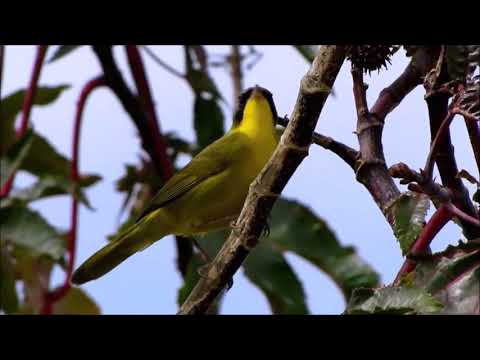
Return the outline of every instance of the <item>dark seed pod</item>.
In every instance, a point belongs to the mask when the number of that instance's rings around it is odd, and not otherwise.
[[[347,47],[347,59],[351,61],[353,65],[363,69],[364,73],[379,70],[383,67],[387,68],[387,63],[391,65],[391,57],[399,48],[399,46],[391,45],[352,45]]]

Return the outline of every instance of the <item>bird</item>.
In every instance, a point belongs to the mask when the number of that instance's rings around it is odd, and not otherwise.
[[[147,248],[168,235],[191,237],[204,235],[209,232],[229,228],[240,214],[250,186],[272,155],[279,141],[279,134],[276,130],[277,114],[272,93],[258,84],[247,89],[239,95],[231,127],[224,135],[203,149],[184,167],[173,175],[150,201],[133,224],[82,263],[72,275],[71,282],[77,286],[99,278],[111,271],[132,255]]]

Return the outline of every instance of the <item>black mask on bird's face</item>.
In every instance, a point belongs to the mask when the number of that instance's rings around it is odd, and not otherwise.
[[[237,105],[237,109],[234,115],[233,126],[238,126],[244,117],[244,111],[248,100],[254,97],[262,97],[268,102],[272,116],[273,125],[275,126],[277,122],[277,113],[272,94],[270,91],[257,85],[247,89],[239,96]]]

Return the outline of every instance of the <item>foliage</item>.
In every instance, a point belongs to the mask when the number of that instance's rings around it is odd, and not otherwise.
[[[269,234],[261,238],[258,246],[251,252],[241,268],[249,282],[260,290],[267,300],[273,314],[310,314],[303,282],[289,260],[291,253],[303,259],[328,276],[341,291],[346,305],[344,314],[463,314],[478,313],[480,306],[478,295],[480,291],[480,241],[470,239],[435,254],[411,255],[410,250],[424,229],[431,200],[438,208],[439,198],[413,190],[403,193],[390,205],[392,230],[404,256],[416,263],[414,270],[400,278],[398,283],[382,286],[377,272],[360,256],[355,248],[343,243],[354,243],[354,239],[338,239],[330,225],[305,204],[281,197],[276,201],[269,219]],[[17,134],[15,123],[24,109],[26,95],[30,89],[21,89],[1,98],[0,144],[1,186],[3,191],[18,172],[30,173],[36,180],[30,186],[3,193],[0,202],[1,247],[0,252],[0,312],[11,314],[22,313],[44,313],[45,294],[49,292],[51,273],[56,266],[68,274],[70,230],[58,229],[50,223],[46,215],[32,209],[32,203],[55,196],[70,196],[92,211],[95,204],[88,199],[86,191],[102,179],[96,174],[79,174],[78,180],[72,173],[72,160],[56,150],[49,140],[49,134],[41,135],[30,125],[25,133]],[[166,154],[177,171],[180,155],[192,157],[225,133],[228,116],[225,110],[226,96],[217,85],[210,71],[212,67],[233,65],[231,54],[223,56],[223,61],[214,61],[204,45],[185,45],[183,49],[185,74],[176,74],[189,88],[193,95],[191,110],[195,140],[188,141],[171,132],[160,134],[166,141]],[[435,89],[446,90],[459,99],[456,112],[471,120],[478,120],[480,112],[480,45],[447,45],[443,46],[403,45],[407,57],[414,59],[423,49],[428,56],[435,56],[432,67],[426,70],[425,77],[435,75],[441,83]],[[129,211],[129,217],[108,240],[115,239],[117,234],[133,223],[139,211],[163,182],[148,153],[143,153],[138,163],[124,164],[125,169],[116,182],[116,190],[126,195],[119,212]],[[365,71],[379,70],[387,65],[400,46],[394,45],[359,45],[347,47],[347,58]],[[84,290],[70,287],[65,295],[53,304],[51,312],[55,314],[100,314],[100,308]],[[187,259],[187,267],[177,297],[178,306],[183,303],[208,265],[197,250],[190,254],[176,254]],[[37,86],[32,106],[55,106],[55,102],[71,86],[62,84],[55,86]],[[212,258],[217,254],[230,230],[226,230],[208,234],[196,240]],[[54,48],[47,65],[55,68],[58,61],[74,54],[79,45],[62,45]],[[318,45],[296,45],[292,49],[310,65],[318,52]],[[240,73],[252,67],[244,61],[251,55],[261,56],[251,45],[247,51],[240,54]],[[229,292],[224,291],[208,313],[220,313],[222,300]],[[460,180],[477,181],[465,171],[458,174]],[[480,203],[479,189],[468,200]],[[132,102],[142,107],[142,98],[133,98]],[[140,114],[141,120],[148,122],[148,116]],[[84,239],[76,239],[80,247]]]

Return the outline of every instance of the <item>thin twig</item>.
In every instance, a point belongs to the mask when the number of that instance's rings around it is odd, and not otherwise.
[[[444,204],[435,212],[422,230],[419,236],[409,251],[409,256],[423,254],[434,238],[438,233],[452,218],[452,214],[448,206]],[[398,273],[394,281],[394,284],[398,284],[403,276],[414,270],[417,262],[410,258],[407,258]]]
[[[243,208],[230,235],[210,265],[206,275],[200,279],[180,309],[179,314],[204,314],[241,265],[251,250],[255,247],[264,228],[268,216],[277,198],[299,165],[308,153],[314,128],[345,57],[345,52],[343,46],[322,46],[309,71],[302,79],[298,96],[291,120],[281,139],[280,143],[269,161],[251,185]]]
[[[312,136],[312,143],[320,146],[334,153],[345,161],[351,168],[355,170],[356,161],[360,155],[359,152],[348,146],[329,137],[316,132],[314,132]],[[277,124],[281,125],[281,126],[287,128],[289,121],[287,117],[277,117]]]
[[[142,46],[142,48],[152,59],[155,62],[167,71],[171,73],[173,75],[180,78],[185,79],[186,75],[182,73],[166,63],[155,54],[151,49],[146,46]]]
[[[65,278],[63,284],[52,292],[48,292],[45,297],[42,312],[44,314],[51,314],[54,304],[65,296],[71,287],[70,280],[73,271],[76,249],[76,241],[78,218],[78,199],[75,193],[72,195],[70,227],[67,240],[67,264]],[[79,180],[79,172],[78,168],[79,158],[79,147],[81,128],[81,123],[86,101],[92,92],[97,88],[105,85],[105,79],[101,76],[93,79],[86,83],[81,92],[77,104],[74,122],[72,149],[72,153],[71,170],[70,174],[73,186],[77,188]]]
[[[229,57],[229,61],[231,70],[230,72],[232,80],[233,86],[233,104],[235,104],[241,93],[243,88],[243,84],[242,63],[242,59],[240,51],[240,45],[231,45],[231,52]]]
[[[425,87],[427,91],[426,100],[428,109],[432,144],[429,156],[426,167],[434,165],[427,165],[434,159],[437,165],[443,185],[449,188],[453,194],[452,203],[466,214],[473,217],[478,218],[478,213],[470,198],[468,190],[464,185],[461,179],[457,177],[458,169],[450,134],[449,125],[451,121],[449,113],[456,114],[458,96],[452,100],[450,107],[449,104],[450,93],[443,91],[430,91],[428,83]],[[462,227],[465,237],[470,240],[480,237],[480,229],[460,219],[460,223]],[[429,167],[426,171],[431,171]]]
[[[430,150],[428,155],[424,169],[425,174],[431,179],[433,175],[433,169],[437,153],[446,134],[455,115],[452,111],[448,111],[448,112],[445,118],[442,122],[439,128],[436,133],[435,137],[431,144]]]
[[[16,138],[20,139],[27,130],[32,107],[37,88],[39,78],[48,46],[44,45],[38,45],[37,48],[32,72],[28,88],[23,101],[21,122],[19,127],[16,132]],[[14,171],[0,190],[0,198],[8,196],[15,178],[16,173]]]
[[[160,159],[160,173],[165,183],[173,174],[173,167],[167,153],[167,145],[165,140],[161,134],[157,117],[143,63],[138,48],[134,45],[127,45],[126,50],[129,63],[139,95],[139,99],[142,101],[146,114],[147,122],[147,126],[151,132],[154,139],[154,148],[157,158]]]

